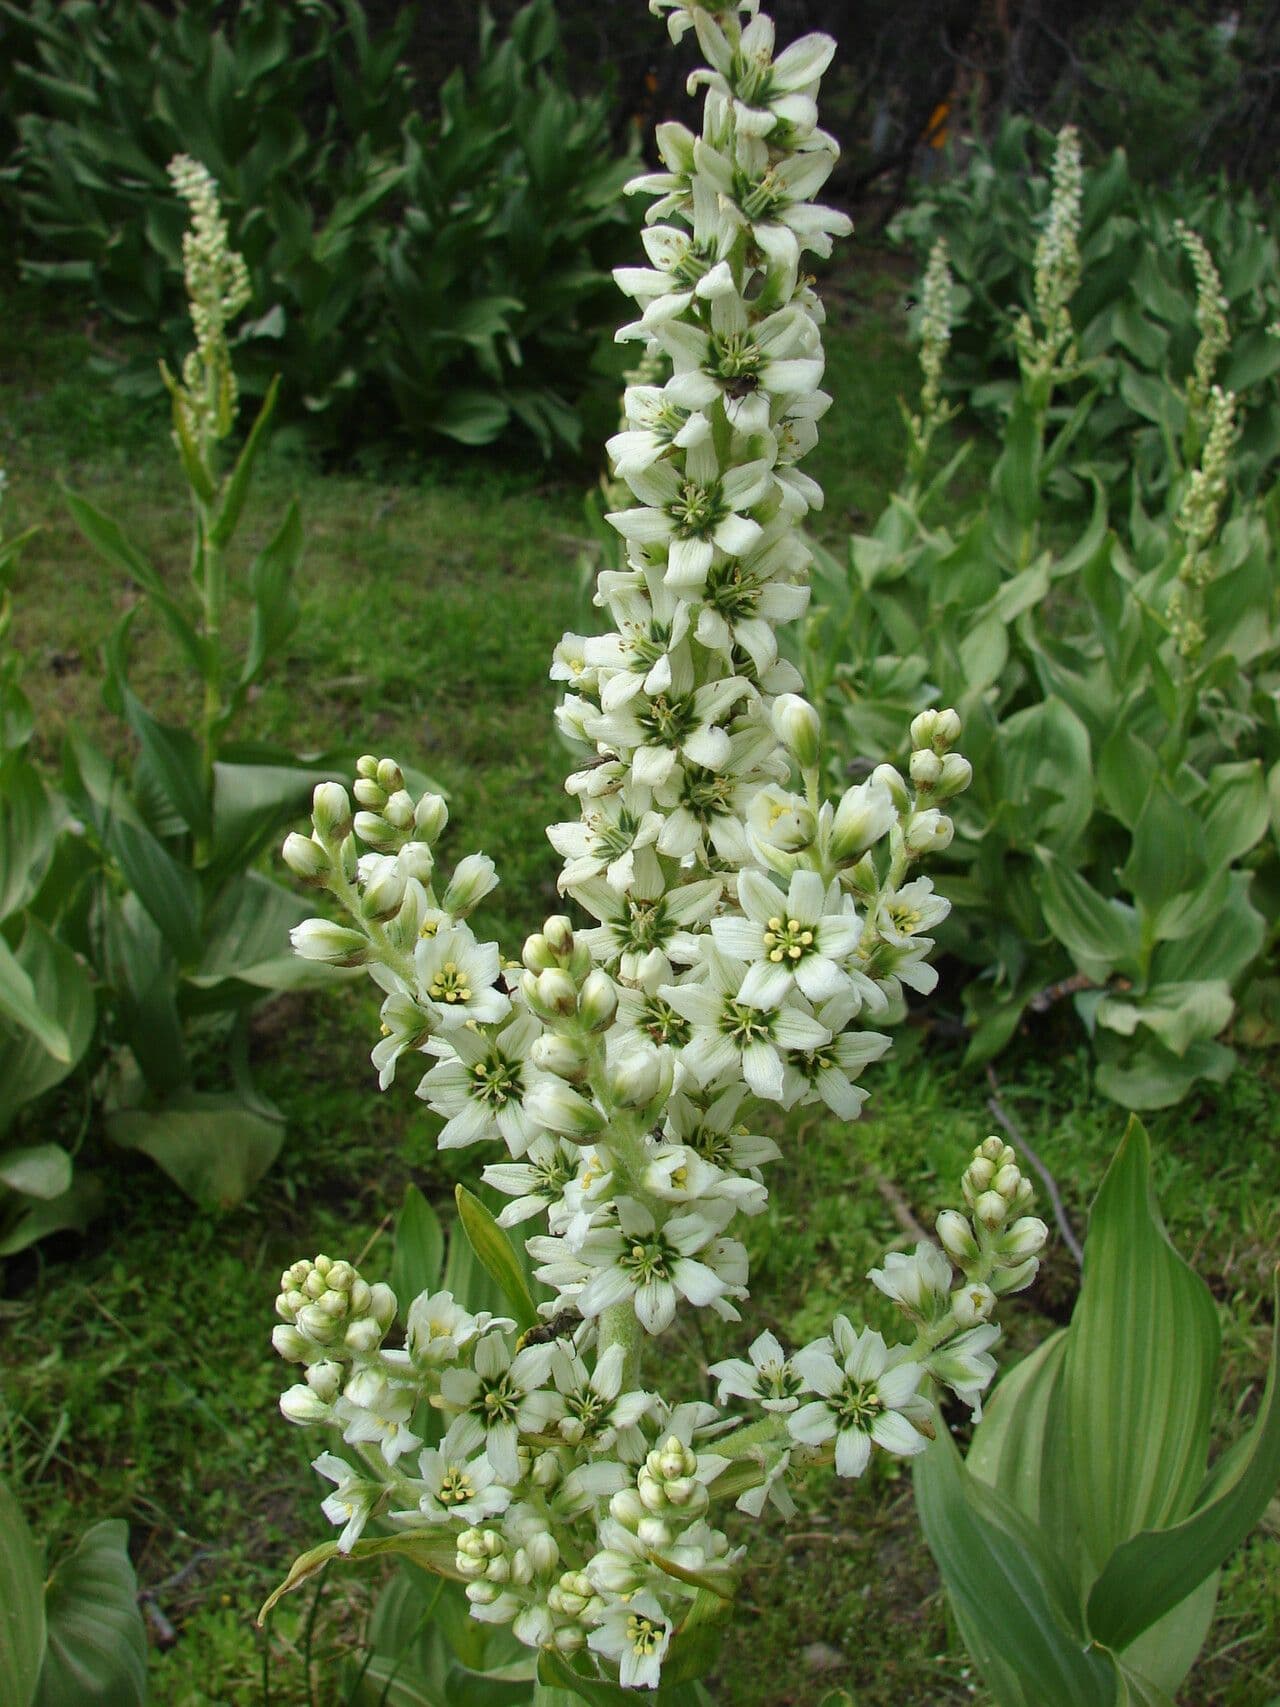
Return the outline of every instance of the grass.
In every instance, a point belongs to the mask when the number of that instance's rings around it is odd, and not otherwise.
[[[136,1156],[104,1152],[107,1211],[82,1242],[61,1238],[7,1268],[0,1461],[52,1557],[95,1517],[126,1516],[151,1626],[152,1699],[166,1707],[264,1707],[264,1658],[275,1707],[326,1707],[344,1700],[343,1665],[357,1653],[376,1580],[342,1572],[281,1605],[264,1646],[251,1617],[294,1554],[326,1536],[310,1438],[282,1424],[274,1403],[288,1376],[267,1348],[277,1272],[301,1251],[362,1252],[370,1276],[389,1272],[389,1223],[410,1179],[439,1201],[472,1159],[437,1155],[432,1118],[404,1082],[378,1097],[368,1068],[377,1004],[361,989],[276,1002],[254,1023],[255,1072],[291,1122],[283,1155],[249,1204],[217,1217],[199,1215]],[[308,540],[301,625],[251,709],[245,733],[317,747],[345,738],[422,766],[450,792],[450,852],[484,848],[504,878],[478,922],[511,951],[554,905],[554,865],[541,828],[561,813],[564,761],[552,732],[547,660],[561,631],[582,621],[575,568],[582,541],[581,478],[501,469],[480,456],[322,476],[286,444],[268,458],[247,533],[260,544],[289,495],[302,495]],[[12,353],[0,390],[0,458],[12,475],[11,522],[44,524],[16,579],[14,634],[49,762],[69,721],[92,723],[100,740],[123,741],[101,712],[99,651],[131,595],[77,541],[56,488],[61,479],[118,516],[172,576],[181,575],[187,524],[159,410],[117,398],[85,369],[92,343],[74,322],[50,323],[20,302],[4,310]],[[725,1707],[813,1707],[834,1689],[866,1707],[983,1702],[913,1519],[909,1475],[885,1465],[858,1485],[814,1479],[795,1524],[759,1523],[736,1634],[719,1660],[714,1697]],[[987,1080],[963,1069],[954,1045],[915,1025],[902,1031],[865,1118],[853,1129],[811,1114],[788,1124],[768,1214],[750,1228],[755,1298],[751,1320],[704,1342],[679,1336],[669,1350],[673,1375],[697,1392],[707,1364],[767,1324],[794,1341],[824,1330],[834,1310],[865,1301],[865,1270],[946,1199],[968,1148],[992,1127]],[[1280,1254],[1280,1062],[1255,1054],[1224,1090],[1152,1120],[1162,1201],[1173,1236],[1215,1289],[1225,1333],[1216,1438],[1234,1439],[1257,1400],[1265,1353],[1267,1277]],[[832,541],[876,510],[901,468],[895,394],[914,385],[893,286],[873,258],[852,284],[834,280],[829,387],[838,398],[813,467],[829,498],[819,529]],[[1045,1020],[1000,1063],[999,1097],[1058,1180],[1078,1229],[1123,1121],[1092,1089],[1088,1062],[1065,1015]],[[1226,1572],[1218,1622],[1184,1697],[1205,1707],[1260,1707],[1280,1693],[1280,1523],[1265,1524]],[[1069,1312],[1077,1275],[1059,1241],[1035,1290],[1012,1315],[1010,1346],[1024,1350]],[[137,626],[135,683],[158,708],[178,717],[189,705],[170,653],[143,619]],[[50,1111],[51,1130],[81,1118],[74,1090]]]

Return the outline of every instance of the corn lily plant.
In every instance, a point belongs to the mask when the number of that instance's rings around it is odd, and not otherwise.
[[[992,1373],[997,1298],[1030,1284],[1045,1235],[1013,1153],[997,1139],[979,1147],[933,1243],[889,1256],[869,1279],[901,1309],[911,1331],[898,1345],[841,1314],[816,1341],[790,1352],[769,1332],[712,1367],[717,1404],[667,1391],[650,1343],[693,1310],[736,1322],[750,1278],[737,1218],[761,1213],[780,1146],[760,1131],[760,1112],[823,1103],[840,1122],[856,1119],[866,1094],[858,1080],[891,1042],[874,1024],[908,990],[932,988],[928,929],[946,913],[919,865],[952,836],[944,805],[969,782],[956,713],[927,711],[914,720],[908,776],[884,764],[836,802],[821,798],[820,725],[776,639],[808,600],[802,522],[822,492],[798,466],[825,409],[820,305],[802,268],[806,253],[826,256],[849,221],[811,201],[832,169],[837,147],[817,125],[815,94],[834,45],[816,34],[775,55],[773,25],[754,4],[655,4],[676,40],[692,28],[705,59],[703,132],[660,126],[661,169],[630,186],[650,198],[646,247],[651,265],[620,274],[641,312],[620,334],[641,344],[658,379],[627,392],[625,427],[609,447],[630,500],[609,517],[626,544],[626,567],[601,571],[596,600],[614,624],[602,637],[566,636],[555,654],[559,727],[582,755],[566,785],[577,814],[547,832],[565,861],[559,885],[589,922],[553,916],[510,963],[467,922],[497,880],[490,860],[472,853],[441,879],[435,849],[448,814],[438,795],[409,793],[395,761],[365,757],[352,792],[332,782],[316,789],[312,833],[285,843],[290,869],[340,902],[347,920],[309,919],[293,935],[303,957],[367,970],[385,994],[375,1062],[382,1085],[427,1057],[418,1092],[442,1119],[441,1145],[497,1150],[482,1178],[508,1201],[496,1219],[460,1190],[463,1225],[511,1310],[496,1317],[441,1289],[405,1302],[403,1343],[389,1343],[399,1307],[391,1289],[324,1255],[295,1263],[282,1277],[274,1346],[305,1377],[281,1401],[287,1418],[342,1441],[316,1459],[337,1538],[297,1561],[286,1588],[334,1556],[398,1552],[465,1584],[471,1612],[536,1650],[539,1683],[604,1700],[611,1688],[676,1690],[708,1666],[708,1635],[729,1609],[744,1550],[731,1538],[730,1509],[791,1508],[790,1480],[817,1463],[859,1477],[875,1451],[911,1458],[934,1436],[939,1386],[977,1408]],[[533,1276],[505,1229],[544,1222],[525,1245]]]

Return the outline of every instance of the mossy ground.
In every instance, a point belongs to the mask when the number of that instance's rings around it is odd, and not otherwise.
[[[196,1212],[147,1164],[89,1141],[107,1175],[108,1211],[84,1240],[59,1239],[9,1265],[4,1278],[0,1463],[52,1555],[97,1516],[126,1516],[151,1624],[153,1699],[164,1707],[330,1707],[346,1699],[342,1656],[359,1652],[371,1581],[332,1571],[320,1591],[282,1604],[264,1641],[252,1615],[294,1554],[325,1536],[310,1439],[283,1424],[274,1406],[284,1373],[266,1346],[278,1270],[303,1250],[363,1254],[368,1273],[386,1272],[391,1220],[410,1179],[441,1203],[469,1160],[436,1155],[432,1119],[405,1082],[379,1097],[366,1059],[377,1028],[373,997],[350,987],[265,1008],[255,1023],[256,1071],[291,1123],[282,1157],[248,1204],[218,1217]],[[554,905],[554,864],[541,828],[561,812],[563,759],[552,732],[547,660],[560,631],[583,621],[578,569],[586,470],[560,476],[475,455],[416,465],[383,459],[376,475],[318,472],[286,437],[268,459],[246,533],[260,544],[289,496],[301,496],[308,538],[299,628],[252,707],[244,732],[315,748],[345,739],[421,766],[450,793],[452,850],[489,852],[504,880],[479,922],[511,949]],[[185,573],[186,517],[160,408],[119,400],[87,366],[94,338],[23,303],[4,312],[9,348],[0,390],[0,460],[10,471],[9,525],[44,524],[16,576],[14,634],[49,762],[72,719],[121,744],[101,708],[99,648],[133,595],[77,539],[56,487],[63,480],[118,517],[175,579]],[[913,1514],[909,1476],[890,1467],[855,1485],[813,1482],[794,1525],[761,1524],[733,1635],[713,1683],[722,1707],[806,1707],[843,1688],[859,1707],[921,1707],[985,1699],[954,1634]],[[794,1339],[820,1331],[835,1309],[866,1300],[865,1269],[944,1201],[967,1149],[991,1128],[990,1085],[924,1025],[906,1027],[856,1127],[810,1113],[788,1125],[768,1215],[750,1227],[755,1291],[750,1319],[722,1341],[679,1340],[673,1349],[696,1391],[707,1363],[766,1324]],[[1151,1120],[1162,1200],[1175,1239],[1215,1290],[1225,1333],[1217,1435],[1229,1441],[1258,1400],[1265,1352],[1267,1279],[1280,1253],[1280,1060],[1253,1054],[1224,1091]],[[832,541],[875,509],[899,472],[902,438],[895,397],[914,385],[893,286],[865,272],[833,293],[829,385],[837,398],[814,469],[828,491],[820,531]],[[1068,1013],[1056,1012],[1000,1064],[1000,1097],[1057,1179],[1077,1228],[1123,1127],[1122,1115],[1091,1090],[1089,1064]],[[1218,1624],[1184,1698],[1203,1707],[1261,1707],[1280,1694],[1280,1521],[1264,1525],[1226,1572]],[[1023,1349],[1070,1310],[1076,1272],[1059,1243],[1009,1335]],[[169,649],[143,622],[135,634],[136,686],[173,717],[189,703]],[[44,1116],[50,1134],[78,1131],[90,1114],[84,1088],[72,1086]]]

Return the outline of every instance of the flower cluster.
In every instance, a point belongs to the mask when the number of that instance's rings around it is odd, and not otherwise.
[[[947,352],[951,343],[954,288],[946,239],[939,236],[932,246],[922,285],[920,325],[920,364],[924,380],[918,413],[906,415],[910,443],[911,473],[918,475],[925,463],[934,435],[956,412],[942,400],[941,383]]]
[[[1187,389],[1187,402],[1191,414],[1198,422],[1203,418],[1210,403],[1215,372],[1219,362],[1230,346],[1230,330],[1227,316],[1228,304],[1214,261],[1203,239],[1180,219],[1175,222],[1174,229],[1191,263],[1196,282],[1197,294],[1195,317],[1200,336]]]
[[[470,1313],[446,1291],[420,1295],[408,1308],[403,1346],[385,1345],[398,1305],[387,1286],[367,1284],[349,1264],[322,1256],[293,1264],[282,1276],[273,1344],[306,1374],[280,1401],[291,1422],[337,1433],[349,1452],[319,1454],[314,1468],[336,1485],[321,1507],[349,1552],[375,1517],[398,1532],[438,1539],[436,1567],[462,1580],[475,1618],[508,1624],[527,1645],[570,1654],[586,1649],[616,1666],[623,1685],[657,1687],[663,1659],[702,1589],[729,1598],[742,1552],[715,1522],[719,1503],[758,1513],[768,1497],[790,1511],[784,1478],[793,1461],[832,1461],[840,1475],[861,1476],[875,1448],[906,1458],[924,1449],[937,1427],[931,1382],[947,1388],[976,1409],[996,1367],[989,1351],[1000,1331],[990,1320],[998,1296],[1030,1284],[1047,1229],[1025,1213],[1031,1193],[1009,1148],[993,1137],[979,1146],[961,1183],[969,1213],[945,1210],[937,1222],[940,1245],[922,1241],[910,1255],[894,1252],[869,1277],[914,1327],[914,1339],[890,1347],[879,1333],[837,1317],[829,1334],[788,1355],[771,1332],[756,1337],[747,1357],[714,1364],[719,1404],[671,1402],[632,1383],[634,1368],[622,1339],[601,1350],[585,1321],[553,1338],[517,1335],[510,1319]],[[749,1421],[721,1414],[731,1398],[747,1404]]]
[[[237,400],[236,382],[226,339],[226,327],[249,302],[251,293],[248,269],[242,256],[230,248],[227,224],[221,212],[216,183],[207,168],[184,154],[171,160],[168,171],[175,188],[191,209],[191,223],[183,237],[184,279],[197,347],[184,359],[181,387],[166,374],[179,414],[193,442],[202,446],[208,438],[224,439],[233,424]]]
[[[1016,325],[1017,342],[1024,365],[1043,378],[1059,377],[1071,371],[1075,361],[1070,303],[1079,283],[1081,270],[1079,243],[1084,178],[1079,132],[1069,124],[1058,132],[1050,175],[1051,195],[1046,222],[1035,247],[1033,288],[1036,325],[1025,312]]]
[[[578,757],[566,786],[577,812],[547,832],[563,862],[559,887],[589,923],[552,916],[511,964],[467,922],[497,880],[483,854],[438,875],[435,850],[448,813],[437,795],[413,796],[392,759],[362,758],[351,795],[332,782],[316,790],[311,835],[289,837],[284,856],[298,877],[335,897],[347,920],[309,919],[293,935],[301,955],[369,971],[383,992],[379,1082],[426,1058],[418,1092],[441,1119],[442,1146],[496,1145],[482,1177],[508,1200],[500,1225],[546,1221],[527,1241],[546,1324],[526,1336],[442,1293],[410,1303],[403,1349],[382,1343],[393,1305],[341,1263],[298,1264],[284,1276],[276,1346],[307,1371],[284,1401],[292,1420],[337,1427],[360,1464],[325,1455],[316,1465],[339,1484],[325,1505],[348,1549],[372,1514],[397,1527],[440,1529],[477,1618],[508,1622],[529,1645],[592,1653],[628,1686],[652,1686],[702,1587],[729,1598],[738,1554],[710,1516],[714,1501],[788,1505],[787,1472],[818,1460],[860,1475],[874,1445],[898,1455],[920,1450],[933,1428],[932,1381],[976,1403],[990,1376],[995,1296],[1028,1282],[1045,1229],[1022,1213],[1028,1192],[1010,1157],[984,1146],[966,1175],[964,1228],[871,1276],[916,1325],[915,1342],[896,1347],[838,1317],[830,1333],[788,1358],[770,1335],[715,1369],[721,1405],[683,1403],[645,1385],[642,1345],[691,1308],[735,1322],[750,1279],[736,1219],[762,1212],[778,1144],[757,1128],[756,1105],[825,1105],[840,1122],[856,1120],[866,1095],[860,1076],[890,1045],[876,1021],[935,982],[929,933],[948,910],[918,866],[953,835],[946,805],[971,780],[954,711],[926,711],[914,719],[906,774],[884,763],[833,802],[820,796],[820,724],[777,633],[806,609],[809,554],[799,526],[823,494],[799,466],[825,409],[820,305],[801,266],[806,253],[825,255],[849,221],[811,201],[835,163],[835,142],[818,128],[814,96],[833,44],[811,35],[775,57],[772,25],[753,3],[667,6],[674,37],[692,27],[706,59],[703,134],[660,126],[662,169],[631,186],[650,197],[645,266],[618,274],[640,313],[619,335],[642,346],[645,377],[626,391],[624,426],[608,446],[623,504],[609,515],[627,555],[597,579],[606,632],[562,639],[551,672],[565,689],[556,720]],[[762,1415],[744,1423],[721,1413],[729,1397],[759,1400]]]

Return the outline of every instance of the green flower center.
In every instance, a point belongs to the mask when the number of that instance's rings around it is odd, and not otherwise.
[[[705,826],[714,817],[733,814],[732,800],[737,784],[736,778],[719,774],[702,767],[688,767],[684,773],[680,802]]]
[[[763,938],[768,960],[776,964],[783,963],[794,964],[811,952],[817,952],[814,930],[793,918],[770,917]]]
[[[683,1047],[689,1040],[692,1034],[692,1025],[659,996],[651,994],[641,1008],[637,1024],[657,1043]]]
[[[668,513],[674,523],[677,536],[683,538],[701,537],[712,531],[727,513],[718,481],[705,487],[692,480],[685,480],[681,485],[677,496],[668,507]]]
[[[649,741],[660,746],[677,747],[697,728],[698,719],[694,697],[691,693],[670,698],[663,693],[655,697],[637,714],[637,722]]]
[[[846,1379],[841,1390],[828,1402],[843,1426],[865,1430],[883,1409],[884,1405],[874,1382],[859,1382]]]
[[[739,1049],[744,1049],[752,1043],[767,1041],[771,1038],[773,1016],[758,1009],[736,1001],[729,1001],[722,1008],[720,1030],[732,1040]]]
[[[521,1066],[500,1055],[494,1054],[470,1067],[471,1095],[491,1107],[500,1108],[519,1097],[523,1087]]]
[[[715,566],[709,574],[704,595],[705,601],[729,622],[748,619],[755,614],[761,588],[755,578],[745,574],[737,563],[731,561]]]

